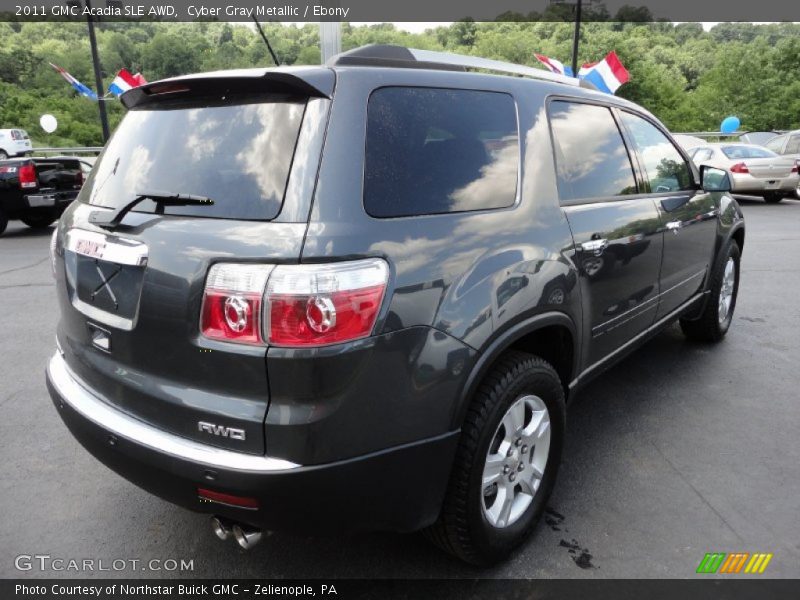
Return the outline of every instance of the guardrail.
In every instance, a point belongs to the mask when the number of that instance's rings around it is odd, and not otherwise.
[[[713,132],[673,132],[673,135],[683,135],[696,137],[705,139],[710,138],[738,138],[743,135],[750,133],[759,133],[761,132],[747,131],[739,131],[728,134],[717,131]],[[773,130],[769,132],[776,134],[776,136],[788,132],[788,130]]]
[[[99,154],[103,149],[103,147],[64,147],[58,148],[54,147],[46,148],[34,147],[31,151],[32,154],[55,154],[68,155],[91,154]]]

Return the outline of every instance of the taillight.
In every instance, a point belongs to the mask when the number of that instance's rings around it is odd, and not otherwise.
[[[33,164],[27,164],[19,167],[18,172],[19,181],[20,187],[24,189],[37,187],[37,180],[35,168]]]
[[[730,168],[730,171],[734,173],[743,174],[749,173],[749,170],[745,163],[737,163]]]
[[[388,277],[388,266],[382,259],[368,259],[356,261],[323,265],[296,265],[276,267],[270,277],[267,287],[268,315],[268,339],[270,344],[280,346],[317,346],[353,340],[369,336],[374,326],[385,293]]]
[[[263,296],[266,282],[272,267],[268,265],[221,263],[211,267],[207,280],[201,313],[201,331],[207,338],[249,344],[263,344],[261,321]]]
[[[201,332],[207,337],[224,341],[292,347],[320,346],[359,339],[371,335],[385,294],[388,278],[388,265],[380,258],[321,265],[255,265],[222,263],[214,265],[209,272],[201,314]]]
[[[790,171],[792,173],[798,173],[800,166],[800,160],[796,160],[793,166]]]
[[[78,188],[82,187],[84,180],[83,172],[79,170],[78,170],[76,174],[75,181],[75,187]]]

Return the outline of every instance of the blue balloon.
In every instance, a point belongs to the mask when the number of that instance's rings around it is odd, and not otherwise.
[[[729,134],[733,133],[738,130],[740,125],[740,121],[738,117],[734,116],[728,116],[721,122],[720,129],[721,133]]]

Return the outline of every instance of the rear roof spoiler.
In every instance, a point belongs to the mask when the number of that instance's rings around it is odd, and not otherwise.
[[[335,84],[335,74],[331,69],[320,67],[304,68],[246,69],[197,74],[156,81],[127,91],[120,98],[124,106],[129,109],[166,100],[179,100],[183,97],[215,95],[229,93],[261,92],[291,94],[312,97],[331,98]]]

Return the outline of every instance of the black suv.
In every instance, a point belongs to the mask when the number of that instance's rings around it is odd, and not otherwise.
[[[135,88],[121,97],[129,110],[53,237],[52,255],[61,312],[56,351],[47,368],[48,389],[62,418],[76,438],[103,463],[143,488],[179,505],[212,515],[216,533],[249,547],[262,529],[425,531],[436,543],[465,560],[482,565],[501,559],[533,529],[554,486],[565,434],[565,404],[584,383],[676,319],[690,338],[717,342],[727,333],[735,305],[745,224],[723,171],[696,168],[656,118],[632,103],[582,87],[574,80],[514,64],[387,46],[368,46],[338,56],[326,67],[259,69],[176,78]],[[489,69],[523,76],[488,75]]]

